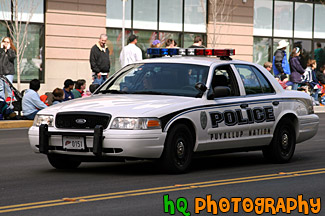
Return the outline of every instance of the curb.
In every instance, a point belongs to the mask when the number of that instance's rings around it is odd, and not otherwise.
[[[0,129],[17,128],[28,128],[32,126],[33,124],[33,120],[1,120],[0,123]]]
[[[325,113],[325,106],[314,106],[314,112],[317,113]]]

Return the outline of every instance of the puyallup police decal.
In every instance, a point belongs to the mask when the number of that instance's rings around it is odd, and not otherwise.
[[[230,126],[249,124],[266,122],[275,121],[274,111],[272,106],[265,106],[262,108],[263,107],[246,108],[246,118],[243,117],[241,109],[230,110],[226,110],[223,112],[214,111],[209,113],[211,118],[212,126],[213,128],[217,128],[219,123],[223,122],[224,120],[225,125]]]
[[[202,111],[200,114],[200,121],[202,129],[205,129],[207,125],[207,115],[205,111]]]

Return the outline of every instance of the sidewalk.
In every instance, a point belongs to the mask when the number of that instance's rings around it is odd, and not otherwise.
[[[0,120],[0,130],[2,129],[19,128],[28,128],[32,126],[33,122],[32,120]],[[325,106],[314,106],[314,111],[316,114],[319,113],[325,113]]]

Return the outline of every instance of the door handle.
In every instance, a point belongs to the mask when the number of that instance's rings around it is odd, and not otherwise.
[[[275,106],[279,105],[279,101],[274,101],[271,103]]]
[[[244,109],[248,107],[248,104],[241,104],[240,107]]]

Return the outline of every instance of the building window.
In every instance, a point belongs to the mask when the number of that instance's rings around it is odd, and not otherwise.
[[[182,0],[163,0],[165,1],[160,1],[159,10],[160,8],[159,15],[159,28],[160,30],[173,31],[182,31]]]
[[[176,45],[177,47],[181,46],[182,42],[181,33],[173,32],[159,32],[159,39],[161,42],[161,47],[165,47],[166,46],[165,44],[168,38],[169,39],[173,39],[175,41],[177,45]]]
[[[142,29],[148,29],[157,30],[157,8],[158,4],[157,0],[134,0],[133,3],[134,4],[133,9],[133,28]]]
[[[313,22],[312,24],[313,18],[313,5],[309,3],[297,3],[299,2],[295,3],[295,18],[294,33],[294,37],[303,38],[311,38],[312,36],[312,28]]]
[[[22,22],[21,30],[22,29],[21,34],[24,34],[25,23],[29,20],[30,22],[27,28],[27,36],[22,61],[20,67],[21,82],[28,82],[33,79],[38,79],[44,82],[44,41],[45,37],[44,32],[44,0],[35,0],[33,5],[28,1],[22,0],[18,0],[18,20]],[[10,24],[10,20],[13,19],[14,22],[15,17],[11,15],[11,11],[14,11],[14,6],[10,0],[2,1],[0,8],[2,11],[0,14],[1,25],[0,30],[0,34],[1,38],[11,35],[8,29],[4,20],[8,20]],[[17,79],[17,72],[16,70],[14,81],[18,80]],[[30,15],[33,11],[33,14],[30,18]]]
[[[119,28],[122,27],[123,9],[123,2],[120,0],[107,0],[106,11],[106,26],[109,27],[115,27]],[[131,28],[131,0],[125,2],[125,28]]]
[[[314,22],[314,37],[317,38],[325,38],[325,26],[323,22],[324,22],[325,18],[325,5],[319,4],[315,4],[315,9]]]
[[[270,56],[272,56],[271,45],[272,47],[272,39],[270,38],[254,37],[253,50],[253,61],[258,64],[263,65],[265,62],[270,61],[271,61]]]
[[[274,36],[281,37],[292,37],[293,21],[293,2],[277,1],[275,1],[274,16]]]
[[[272,21],[273,1],[271,0],[261,0],[257,1],[254,1],[254,35],[265,36],[272,36]]]
[[[206,5],[206,1],[198,0],[185,0],[184,19],[184,31],[189,32],[206,32],[206,10],[207,6]]]

